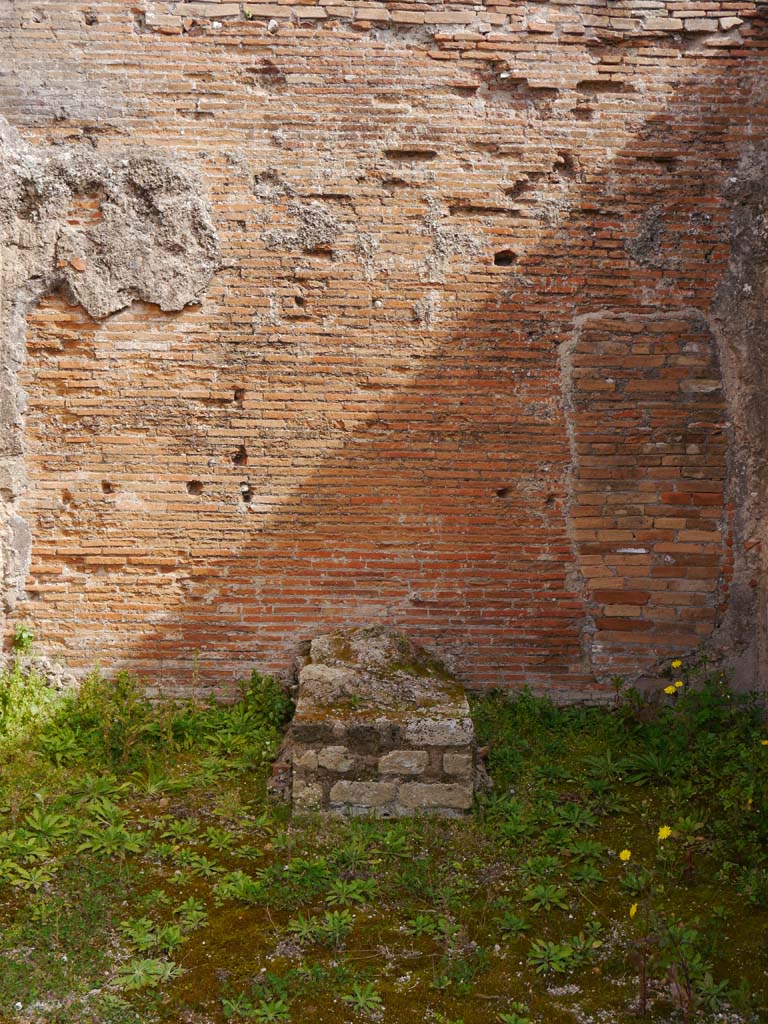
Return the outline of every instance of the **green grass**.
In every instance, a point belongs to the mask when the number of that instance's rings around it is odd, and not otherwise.
[[[629,690],[609,709],[559,708],[524,691],[513,700],[498,693],[473,702],[473,715],[495,787],[467,820],[421,818],[398,821],[295,819],[266,800],[265,780],[290,708],[276,683],[255,673],[235,706],[151,704],[130,677],[88,679],[78,694],[51,699],[40,680],[13,670],[0,677],[0,1021],[57,1024],[248,1020],[332,1023],[371,1020],[441,1024],[565,1024],[691,1021],[755,1022],[768,1019],[768,749],[762,703],[733,695],[718,676],[690,665],[675,693],[650,701]]]

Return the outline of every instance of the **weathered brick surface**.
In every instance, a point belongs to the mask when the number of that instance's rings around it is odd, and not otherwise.
[[[756,3],[506,3],[248,3],[40,0],[0,5],[0,110],[33,144],[93,147],[112,158],[128,143],[178,153],[201,172],[213,206],[224,261],[202,304],[171,315],[140,303],[97,323],[59,294],[42,301],[29,317],[25,366],[27,490],[16,509],[32,528],[32,566],[15,617],[32,624],[45,647],[78,665],[125,665],[166,686],[226,685],[252,667],[287,672],[297,640],[343,625],[388,621],[456,660],[468,684],[541,685],[559,696],[598,695],[611,672],[643,670],[713,634],[728,603],[733,543],[725,450],[729,441],[720,362],[707,317],[730,252],[725,187],[749,147],[766,141],[766,25]],[[97,199],[86,197],[71,213],[74,224],[99,217]]]

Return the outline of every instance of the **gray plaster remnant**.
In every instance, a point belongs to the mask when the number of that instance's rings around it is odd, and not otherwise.
[[[14,507],[25,486],[23,431],[25,400],[16,378],[24,360],[27,314],[42,297],[59,289],[96,320],[110,315],[139,300],[172,312],[201,301],[221,258],[217,237],[201,185],[182,164],[145,149],[118,151],[103,159],[89,146],[43,150],[32,148],[4,119],[0,118],[0,193],[5,198],[0,211],[0,553],[1,612],[10,611],[23,588],[29,565],[31,538],[28,528]],[[70,223],[70,211],[81,197],[98,198],[99,211],[85,223]]]
[[[722,622],[710,644],[737,685],[743,688],[765,689],[768,684],[768,421],[766,409],[768,390],[768,147],[745,153],[733,177],[728,180],[726,196],[731,206],[731,254],[729,266],[717,291],[710,313],[711,324],[719,345],[723,379],[733,433],[728,460],[730,500],[734,508],[733,537],[733,568],[728,605]]]
[[[644,267],[649,268],[670,269],[679,262],[667,258],[664,254],[666,232],[663,211],[657,207],[652,207],[643,214],[636,226],[635,233],[625,243],[625,249],[635,262]]]
[[[274,168],[269,168],[253,175],[252,187],[256,197],[266,202],[273,203],[278,201],[282,198],[288,196],[292,197],[296,195],[296,190],[282,178]]]
[[[360,232],[356,238],[354,248],[357,255],[363,268],[363,273],[365,281],[372,281],[376,278],[375,259],[379,242],[371,232]]]
[[[479,254],[483,247],[481,241],[475,236],[465,230],[441,223],[443,219],[448,216],[448,210],[432,198],[428,198],[428,211],[424,219],[424,227],[432,237],[432,246],[424,261],[420,276],[427,283],[445,283],[449,257],[460,256],[467,260]]]
[[[438,317],[441,302],[439,292],[435,290],[430,290],[415,303],[413,308],[414,320],[421,327],[428,330],[432,330]]]
[[[288,231],[281,229],[273,229],[264,233],[263,238],[266,249],[271,251],[280,250],[311,252],[318,249],[329,248],[343,229],[343,224],[322,203],[315,201],[307,203],[297,201],[289,203],[288,214],[299,222],[296,231]]]

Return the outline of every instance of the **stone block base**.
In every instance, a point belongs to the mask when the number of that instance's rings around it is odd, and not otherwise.
[[[297,709],[283,751],[283,763],[290,763],[291,797],[295,811],[320,811],[348,816],[368,814],[385,818],[425,813],[453,817],[463,816],[472,809],[476,773],[474,734],[465,692],[441,663],[399,634],[376,628],[321,637],[311,643],[308,657],[300,671]]]

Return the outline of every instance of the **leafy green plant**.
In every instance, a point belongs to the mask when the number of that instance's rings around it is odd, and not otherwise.
[[[511,1012],[501,1012],[496,1016],[500,1024],[532,1024],[531,1018],[527,1015],[529,1012],[527,1007],[522,1002],[513,1002],[511,1006]]]
[[[196,877],[211,879],[223,871],[222,866],[203,855],[192,851],[189,856],[186,866],[190,869],[191,873]]]
[[[148,761],[144,772],[135,771],[130,775],[131,784],[136,791],[146,796],[154,796],[172,791],[178,787],[163,768]]]
[[[235,846],[236,838],[224,829],[215,827],[207,827],[204,832],[205,841],[215,850],[219,852],[231,852]]]
[[[350,912],[346,910],[327,912],[321,920],[319,939],[323,944],[336,948],[340,947],[351,931],[353,924],[353,918]]]
[[[194,897],[189,897],[174,910],[174,915],[178,918],[180,926],[183,932],[189,932],[204,926],[207,922],[208,918],[204,903]]]
[[[188,819],[176,819],[171,821],[161,834],[161,839],[173,839],[179,842],[192,839],[195,837],[197,829],[195,821]]]
[[[26,654],[31,650],[35,638],[33,630],[27,625],[19,623],[15,627],[12,642],[13,649],[22,654]]]
[[[578,965],[591,961],[604,942],[599,937],[601,930],[600,925],[594,922],[592,926],[572,937],[567,940],[571,947],[574,963]]]
[[[9,859],[21,861],[39,861],[47,859],[50,855],[50,849],[46,840],[37,835],[27,833],[20,829],[0,831],[0,855],[4,855]]]
[[[576,803],[566,803],[561,805],[556,809],[555,814],[556,819],[566,826],[573,829],[582,830],[593,827],[596,823],[596,819],[594,815],[588,808]]]
[[[70,789],[70,794],[74,798],[77,807],[90,809],[94,802],[100,807],[102,800],[107,800],[111,803],[123,796],[128,788],[128,784],[124,782],[119,782],[113,773],[108,772],[98,775],[87,773]]]
[[[541,883],[528,888],[523,895],[523,900],[531,904],[532,909],[549,911],[555,908],[568,910],[567,891],[562,887],[552,884]]]
[[[138,853],[145,847],[146,837],[140,833],[131,833],[122,825],[109,825],[102,828],[89,828],[83,829],[81,835],[85,837],[78,847],[78,852],[88,852],[101,855],[124,857],[130,853]]]
[[[630,869],[619,879],[619,886],[632,896],[640,897],[647,893],[653,880],[652,875],[649,869],[643,866],[639,866],[633,869]]]
[[[167,924],[158,930],[156,943],[158,948],[164,952],[171,953],[185,941],[186,937],[179,924]]]
[[[157,943],[157,932],[153,922],[148,916],[136,919],[129,919],[121,922],[120,929],[127,941],[141,952],[152,949]]]
[[[300,913],[295,917],[288,921],[288,928],[289,932],[293,933],[300,942],[315,942],[320,934],[320,927],[317,917],[306,917]]]
[[[572,946],[568,942],[557,943],[546,940],[534,940],[531,945],[527,959],[529,964],[533,967],[537,974],[558,973],[565,973],[571,970],[577,963]]]
[[[501,931],[507,936],[514,937],[520,935],[530,927],[524,918],[510,911],[505,911],[498,920],[498,924]]]
[[[527,859],[520,867],[520,872],[524,880],[528,881],[537,880],[550,877],[560,872],[563,866],[560,860],[556,857],[548,855],[539,855]]]
[[[51,812],[47,812],[37,805],[24,819],[24,825],[28,832],[48,842],[58,842],[66,840],[73,830],[73,821],[67,816]]]
[[[409,919],[405,926],[408,933],[416,937],[429,936],[434,936],[439,933],[440,927],[437,918],[431,914],[416,914],[413,918]]]
[[[117,985],[127,990],[135,990],[156,986],[180,976],[183,972],[179,966],[171,962],[155,958],[134,960],[120,967],[117,978]]]
[[[7,748],[19,742],[48,718],[57,706],[57,696],[40,674],[31,669],[25,670],[17,657],[11,665],[0,672],[0,748]]]
[[[679,762],[678,756],[671,751],[662,748],[645,750],[629,755],[625,760],[626,779],[637,786],[658,785],[669,785],[677,773]]]
[[[26,891],[37,891],[52,881],[55,873],[55,869],[53,864],[42,866],[25,867],[11,863],[2,869],[6,872],[6,877],[13,887]]]
[[[587,863],[585,864],[578,864],[571,868],[569,875],[573,882],[582,885],[594,885],[603,883],[606,880],[599,870],[592,864]]]
[[[594,840],[586,839],[580,839],[572,842],[566,847],[567,851],[571,856],[574,862],[579,863],[587,863],[596,861],[602,859],[605,854],[605,848],[603,844]]]
[[[221,1002],[225,1019],[230,1020],[234,1018],[247,1018],[252,1017],[254,1010],[253,1004],[249,997],[244,992],[232,997],[222,997]]]
[[[253,904],[264,902],[267,898],[267,889],[264,880],[255,878],[240,870],[236,870],[223,875],[214,887],[214,894],[218,901],[226,899],[235,899],[246,903]]]
[[[284,1022],[290,1020],[289,1008],[287,1002],[283,999],[276,999],[274,1000],[259,1000],[248,1016],[261,1024],[274,1024],[274,1022]]]
[[[375,897],[377,890],[376,883],[372,880],[355,879],[348,881],[337,879],[333,883],[325,901],[331,905],[349,906],[356,904],[362,904],[371,900]]]
[[[382,1004],[382,999],[372,983],[367,983],[363,984],[355,983],[351,992],[341,996],[342,1001],[348,1004],[356,1013],[370,1014],[375,1012],[381,1008]]]
[[[341,946],[351,930],[353,923],[353,918],[350,912],[345,910],[327,912],[322,918],[314,917],[304,917],[301,913],[289,921],[288,928],[300,941],[319,943],[337,948]]]
[[[746,899],[749,904],[758,907],[768,907],[768,869],[764,868],[751,867],[744,870],[736,883],[736,891]]]

